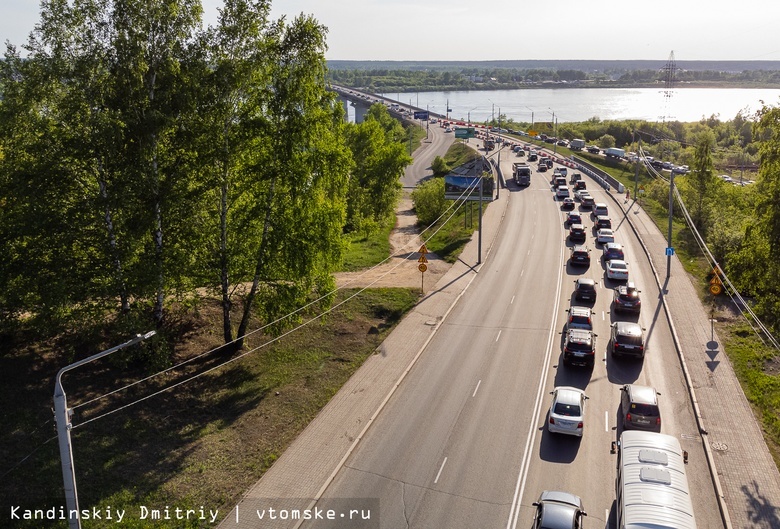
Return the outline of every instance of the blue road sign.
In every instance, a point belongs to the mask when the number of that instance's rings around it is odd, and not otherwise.
[[[414,119],[427,120],[428,120],[428,111],[415,111],[414,114]]]
[[[665,255],[668,256],[673,256],[674,254],[674,248],[672,247],[667,247],[665,250]]]

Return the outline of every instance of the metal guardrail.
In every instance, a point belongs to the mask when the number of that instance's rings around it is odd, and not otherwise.
[[[618,181],[613,177],[604,171],[592,165],[586,161],[572,154],[571,159],[577,166],[580,171],[588,175],[608,191],[611,191],[612,188],[616,189],[619,193],[623,193],[624,189],[623,184]]]

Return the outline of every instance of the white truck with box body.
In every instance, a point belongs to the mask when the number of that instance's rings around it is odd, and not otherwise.
[[[606,157],[612,157],[620,159],[622,159],[625,157],[625,153],[624,149],[614,148],[608,148],[603,150]]]
[[[585,140],[581,139],[574,139],[569,141],[569,148],[573,150],[580,150],[585,147],[586,143]]]

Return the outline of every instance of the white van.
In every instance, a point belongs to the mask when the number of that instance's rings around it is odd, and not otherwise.
[[[617,455],[616,498],[616,520],[618,529],[628,529],[638,527],[651,527],[659,529],[697,529],[685,469],[688,454],[682,450],[676,437],[658,433],[629,430],[622,433],[616,447]]]

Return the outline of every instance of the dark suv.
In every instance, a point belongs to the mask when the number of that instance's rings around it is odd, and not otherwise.
[[[622,425],[624,430],[633,429],[651,431],[660,433],[661,429],[661,416],[657,398],[658,394],[655,389],[651,387],[632,384],[627,384],[621,388],[622,393],[621,398],[621,414],[623,418]]]
[[[571,328],[566,331],[566,337],[563,354],[563,361],[565,365],[573,366],[571,365],[583,366],[591,368],[594,366],[595,352],[595,334],[591,331],[583,329]]]
[[[572,242],[585,242],[586,238],[586,234],[585,227],[581,224],[571,224],[569,232],[569,237]]]
[[[574,184],[574,189],[577,190],[586,189],[586,182],[583,180],[577,180]]]
[[[626,355],[640,358],[644,358],[645,351],[643,330],[639,324],[630,322],[617,322],[612,324],[609,348],[613,357]]]
[[[581,206],[584,208],[588,209],[593,207],[595,203],[595,202],[592,196],[588,195],[581,198]]]
[[[600,215],[596,218],[596,222],[594,228],[596,230],[604,228],[611,229],[612,227],[611,219],[607,216]]]
[[[641,309],[641,300],[639,295],[640,291],[635,286],[633,282],[628,282],[626,285],[620,286],[614,289],[613,301],[614,312],[629,312],[639,314]]]
[[[590,265],[590,249],[583,245],[577,245],[572,247],[569,261],[571,265],[577,265],[586,266],[586,267]]]
[[[618,243],[613,242],[611,243],[607,243],[603,245],[603,259],[605,262],[611,260],[624,260],[625,257],[622,245]]]
[[[574,298],[578,301],[591,301],[595,302],[597,296],[596,283],[593,279],[587,278],[578,278],[575,282],[575,287]]]

